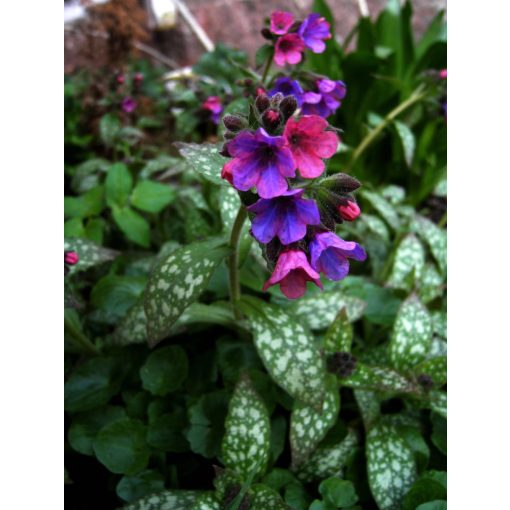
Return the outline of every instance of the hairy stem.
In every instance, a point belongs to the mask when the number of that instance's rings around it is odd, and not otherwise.
[[[266,61],[265,66],[263,72],[261,82],[262,80],[262,85],[265,86],[265,82],[273,59],[274,52],[272,51],[269,55]]]
[[[242,319],[241,315],[236,305],[240,298],[240,293],[239,270],[238,266],[239,262],[239,241],[244,223],[247,216],[247,213],[245,207],[241,205],[234,222],[231,233],[229,245],[232,251],[228,259],[230,298],[233,309],[235,319]]]

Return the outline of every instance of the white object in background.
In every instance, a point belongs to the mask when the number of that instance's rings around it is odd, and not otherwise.
[[[81,4],[80,0],[76,0],[64,4],[64,24],[72,23],[86,16],[86,8]],[[90,0],[90,3],[95,4],[100,4],[105,3],[109,0]]]
[[[177,17],[177,11],[175,3],[171,0],[146,0],[146,7],[149,13],[150,19],[150,27],[157,30],[164,30],[172,28],[176,25]]]

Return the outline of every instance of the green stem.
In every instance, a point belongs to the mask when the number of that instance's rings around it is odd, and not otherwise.
[[[420,86],[413,92],[409,98],[400,104],[393,110],[371,131],[365,137],[354,151],[350,161],[346,170],[350,170],[354,164],[364,152],[385,128],[400,114],[414,104],[422,100],[427,95],[424,91],[423,93],[424,87]]]
[[[238,320],[242,318],[240,313],[236,305],[240,298],[241,292],[240,293],[239,270],[238,266],[239,262],[239,241],[244,223],[247,216],[246,208],[241,204],[232,228],[229,246],[232,251],[228,259],[228,260],[230,295],[234,316]]]
[[[447,221],[447,212],[445,212],[441,218],[438,223],[438,227],[442,228],[443,227],[446,225]]]
[[[71,337],[76,345],[86,352],[95,355],[99,354],[99,350],[72,321],[68,317],[64,316],[64,329],[69,333],[70,339]]]
[[[273,59],[274,54],[273,50],[268,57],[265,64],[264,70],[262,76],[262,85],[265,86],[265,82]]]

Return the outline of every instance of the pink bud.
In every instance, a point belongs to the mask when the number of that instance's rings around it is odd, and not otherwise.
[[[347,205],[342,205],[338,206],[338,211],[343,220],[349,221],[353,221],[360,215],[361,211],[359,207],[356,202],[348,200]]]
[[[439,73],[439,77],[442,79],[447,79],[447,69],[441,69]]]
[[[134,77],[134,81],[137,83],[141,83],[142,82],[144,78],[143,74],[138,72],[139,73],[135,73]]]
[[[124,84],[125,80],[125,76],[123,74],[119,74],[116,76],[116,80],[118,84]]]
[[[255,95],[256,97],[266,93],[265,89],[262,87],[257,87],[255,93]]]
[[[65,258],[65,264],[71,265],[75,265],[79,260],[79,257],[77,253],[72,251],[66,251],[65,254],[64,260]]]

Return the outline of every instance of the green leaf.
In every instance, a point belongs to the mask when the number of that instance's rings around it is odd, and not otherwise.
[[[349,430],[347,436],[339,442],[331,446],[327,446],[319,447],[312,455],[300,468],[297,474],[299,479],[309,482],[313,480],[326,478],[330,476],[337,476],[341,474],[345,466],[354,452],[359,442],[357,433],[353,430]]]
[[[255,64],[257,68],[261,67],[265,64],[267,60],[273,58],[274,48],[271,44],[263,44],[257,51],[255,57]]]
[[[395,392],[410,392],[415,390],[415,386],[408,380],[404,376],[389,368],[370,366],[358,363],[353,374],[347,377],[340,379],[341,384],[348,387],[369,390]]]
[[[80,453],[87,455],[93,455],[93,442],[99,430],[108,424],[119,419],[127,417],[125,411],[122,407],[116,406],[106,406],[97,408],[90,412],[78,414],[74,417],[68,432],[67,438],[72,448]]]
[[[444,339],[448,338],[447,337],[447,317],[446,312],[442,311],[432,311],[431,314],[433,332]]]
[[[431,347],[432,337],[432,324],[429,312],[414,294],[402,304],[397,316],[389,346],[389,353],[393,366],[398,370],[406,371],[410,369],[415,365],[426,359]]]
[[[133,179],[126,165],[122,163],[114,163],[109,169],[106,176],[105,184],[106,198],[107,204],[111,207],[115,205],[122,207],[126,204],[133,185]]]
[[[413,234],[405,236],[398,246],[395,255],[392,272],[387,282],[388,286],[410,290],[415,282],[421,278],[425,264],[425,252],[421,243]]]
[[[447,502],[442,500],[434,500],[436,501],[432,501],[425,503],[424,503],[415,508],[417,509],[415,510],[447,510]]]
[[[376,392],[368,390],[354,389],[354,395],[362,417],[365,430],[369,430],[378,419],[380,415],[380,404]]]
[[[321,482],[319,486],[319,491],[325,502],[335,505],[335,508],[346,508],[355,504],[358,499],[353,483],[348,480],[342,480],[336,477],[331,477]]]
[[[302,320],[310,329],[317,330],[329,327],[334,320],[339,310],[345,307],[350,323],[358,320],[362,315],[366,305],[364,301],[354,297],[346,295],[343,291],[326,291],[319,293],[309,293],[304,297],[293,302],[289,309],[295,316]]]
[[[114,115],[115,114],[108,113],[101,118],[99,124],[99,131],[101,140],[105,146],[109,147],[114,145],[115,140],[118,135],[121,128],[121,124],[119,118]]]
[[[189,450],[189,446],[188,442],[184,436],[183,432],[187,424],[187,419],[182,409],[178,409],[171,413],[166,413],[155,418],[149,423],[147,437],[147,441],[149,445],[159,450],[169,452],[184,452]]]
[[[83,224],[82,218],[73,218],[65,221],[64,226],[64,236],[69,238],[73,237],[80,238],[85,238],[86,234]]]
[[[432,413],[431,416],[432,428],[431,441],[436,447],[443,455],[447,455],[447,423],[446,418],[436,413]]]
[[[64,239],[64,251],[76,251],[80,259],[76,265],[70,267],[70,275],[77,272],[89,269],[89,268],[114,259],[119,255],[119,252],[111,249],[101,247],[94,242],[87,239],[69,237]]]
[[[176,345],[172,345],[157,350],[151,353],[144,364],[140,369],[140,374],[143,388],[158,396],[164,396],[178,389],[187,377],[188,371],[188,359],[184,350],[180,347]]]
[[[425,473],[422,478],[416,481],[406,495],[403,501],[403,510],[414,510],[422,504],[435,500],[446,500],[447,494],[445,483],[443,483],[433,475]]]
[[[447,255],[447,239],[446,230],[442,229],[428,219],[420,216],[419,215],[413,223],[412,227],[417,234],[427,243],[435,259],[442,274],[446,275]]]
[[[431,377],[434,383],[435,387],[440,387],[446,384],[447,378],[447,356],[440,356],[434,358],[428,359],[420,363],[414,367],[413,372],[418,376],[422,374],[425,374]]]
[[[128,239],[141,246],[147,248],[150,246],[150,225],[144,218],[127,206],[122,208],[113,205],[112,211],[115,222]]]
[[[340,397],[338,385],[334,376],[330,376],[327,380],[326,390],[322,407],[320,412],[310,406],[299,401],[295,401],[291,415],[290,428],[290,441],[292,456],[292,469],[294,470],[307,459],[326,435],[337,420],[340,407]]]
[[[175,322],[188,306],[196,301],[207,285],[215,269],[228,253],[229,249],[221,245],[222,239],[200,242],[177,249],[155,267],[150,276],[145,293],[145,310],[147,318],[147,332],[149,343],[153,347],[170,333]]]
[[[220,505],[216,498],[214,494],[208,493],[203,494],[196,499],[193,505],[189,510],[220,510]]]
[[[428,396],[426,404],[431,409],[437,413],[444,418],[448,417],[447,416],[447,397],[446,392],[440,391],[431,391]]]
[[[123,507],[124,510],[189,510],[200,495],[205,494],[201,491],[179,490],[169,490],[146,496],[139,500]]]
[[[242,376],[236,387],[231,399],[225,426],[225,434],[222,444],[222,455],[224,465],[245,480],[249,480],[265,472],[269,458],[270,440],[270,427],[268,411],[264,403],[254,389],[250,379],[246,376]]]
[[[111,423],[102,428],[97,435],[93,445],[94,451],[98,460],[110,471],[114,473],[131,475],[135,474],[145,468],[148,462],[150,452],[145,440],[146,428],[141,421],[128,418],[125,418]]]
[[[122,345],[126,345],[134,343],[141,343],[147,341],[147,320],[146,318],[143,299],[141,299],[131,308],[115,330],[113,340],[115,344]]]
[[[135,207],[144,211],[152,213],[158,213],[174,201],[177,195],[176,189],[168,185],[151,181],[140,181],[135,187],[131,196],[131,204]]]
[[[392,204],[395,205],[402,203],[404,201],[406,194],[405,190],[401,186],[393,185],[388,185],[383,187],[380,191],[382,196]]]
[[[384,241],[388,243],[390,238],[388,228],[384,222],[378,216],[366,213],[364,213],[359,217],[359,221],[363,224],[365,224],[368,230],[372,232],[378,236]]]
[[[341,308],[333,322],[331,324],[324,336],[323,345],[323,349],[326,354],[329,354],[337,352],[350,352],[353,338],[353,330],[349,320],[346,308]]]
[[[221,171],[223,166],[228,160],[219,154],[222,148],[222,144],[188,144],[179,142],[174,144],[178,149],[180,153],[187,161],[194,171],[202,175],[203,177],[217,185],[228,186],[227,182],[221,178]]]
[[[79,197],[65,196],[64,199],[64,216],[69,217],[85,218],[100,214],[103,208],[104,202],[104,187],[99,185],[91,189]]]
[[[289,506],[284,502],[278,492],[267,486],[262,484],[256,484],[251,486],[249,493],[250,508],[256,509],[273,510],[289,510]]]
[[[311,334],[293,317],[278,307],[253,298],[244,298],[242,303],[243,309],[248,317],[253,331],[255,345],[260,357],[273,380],[293,397],[309,405],[320,409],[325,389],[325,371],[319,350]]]
[[[99,406],[107,403],[120,389],[121,379],[118,366],[116,360],[112,357],[95,357],[78,366],[65,383],[64,394],[65,411],[74,412],[87,411]]]
[[[416,468],[412,451],[405,440],[398,432],[397,427],[380,423],[371,428],[367,436],[366,443],[367,469],[369,485],[373,496],[381,510],[395,510],[401,508],[403,498],[416,479]]]
[[[157,471],[153,470],[145,470],[133,476],[123,476],[117,485],[116,490],[117,495],[126,502],[134,502],[146,496],[163,491],[165,487],[165,479],[163,475]]]
[[[405,124],[399,121],[395,120],[394,123],[403,151],[405,160],[408,167],[411,168],[412,166],[416,143],[415,137],[411,129]]]
[[[444,294],[445,287],[444,280],[437,270],[434,264],[430,263],[426,263],[419,284],[418,293],[423,303],[428,303]]]
[[[395,209],[393,205],[384,198],[375,192],[365,190],[361,192],[362,197],[368,201],[376,211],[380,214],[381,218],[387,222],[394,230],[399,230],[401,222]]]

